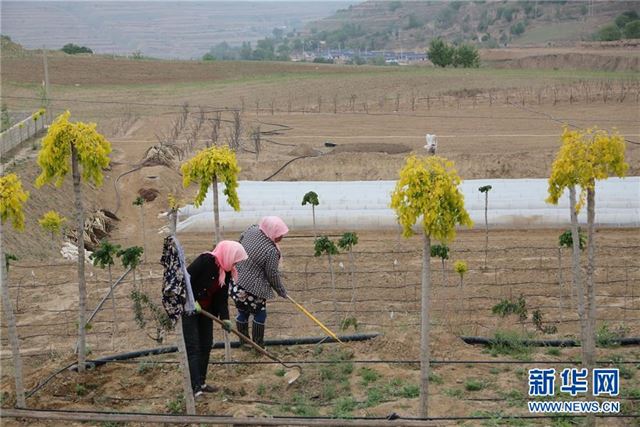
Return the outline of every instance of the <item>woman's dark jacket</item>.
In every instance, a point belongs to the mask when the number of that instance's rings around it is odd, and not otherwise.
[[[228,294],[229,284],[233,282],[231,273],[226,274],[224,287],[220,287],[218,283],[218,272],[219,268],[213,255],[209,253],[203,253],[196,258],[187,268],[190,278],[191,286],[195,300],[199,302],[203,309],[221,319],[225,320],[229,320],[228,299]]]

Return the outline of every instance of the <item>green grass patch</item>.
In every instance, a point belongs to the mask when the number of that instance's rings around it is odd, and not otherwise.
[[[491,340],[489,346],[489,351],[492,356],[505,355],[510,356],[516,359],[525,361],[531,359],[532,348],[525,344],[523,340],[530,339],[530,336],[513,331],[497,331]]]
[[[443,384],[444,381],[442,377],[436,373],[434,372],[430,372],[429,375],[429,382],[438,385]]]
[[[464,396],[464,392],[460,389],[446,389],[442,392],[447,396],[457,398],[461,398]]]
[[[380,378],[380,374],[376,371],[370,368],[364,367],[362,367],[358,372],[358,374],[361,378],[361,382],[363,386],[367,386],[371,383],[375,382],[376,381]]]
[[[486,383],[484,381],[476,379],[470,379],[466,381],[465,382],[465,389],[468,391],[479,391],[485,388],[486,387]]]
[[[561,351],[560,348],[555,347],[551,347],[546,350],[546,353],[551,356],[559,356],[561,355]]]
[[[172,400],[167,402],[166,405],[167,410],[172,414],[180,414],[184,413],[186,405],[184,397],[181,395],[178,396]]]
[[[332,416],[336,418],[351,418],[353,412],[357,406],[357,402],[351,397],[343,397],[338,399],[335,404],[332,411]]]
[[[285,369],[281,368],[280,368],[275,371],[275,375],[279,377],[284,377],[285,373],[286,373]]]

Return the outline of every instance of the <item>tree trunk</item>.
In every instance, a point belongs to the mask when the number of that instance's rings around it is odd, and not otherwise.
[[[429,365],[430,352],[429,343],[429,305],[430,283],[430,236],[423,235],[423,263],[421,297],[421,325],[420,348],[420,364],[421,368],[420,379],[420,417],[424,418],[428,417],[429,375],[430,366]]]
[[[446,262],[445,258],[443,258],[441,259],[442,265],[442,270],[443,286],[445,286],[448,284],[446,278],[445,262]]]
[[[314,242],[316,238],[317,240],[316,220],[315,215],[315,207],[312,203],[312,210],[313,222],[314,238]]]
[[[485,194],[485,253],[484,266],[485,270],[487,268],[488,246],[488,195],[488,191],[486,191]]]
[[[144,203],[140,206],[141,226],[142,240],[143,246],[144,262],[147,263],[147,257],[146,236],[145,230],[144,213]]]
[[[86,298],[85,269],[84,232],[84,215],[82,201],[80,174],[78,162],[78,156],[76,147],[72,143],[71,147],[72,153],[72,171],[76,213],[77,227],[78,271],[79,311],[78,320],[78,372],[83,373],[85,369],[86,341],[85,322]]]
[[[595,218],[595,187],[587,190],[587,221],[588,225],[587,244],[587,263],[586,274],[587,296],[587,319],[586,336],[583,343],[583,366],[587,368],[588,372],[592,372],[595,367],[596,345],[595,341],[596,313],[595,287],[594,280],[595,258],[594,224]],[[586,425],[590,427],[596,425],[594,414],[588,414],[586,421]],[[588,390],[588,396],[593,398],[592,387]]]
[[[213,202],[214,212],[215,234],[215,244],[219,243],[221,240],[220,228],[219,211],[218,188],[218,181],[216,176],[213,180],[212,188],[213,186]]]
[[[0,220],[0,285],[2,300],[3,310],[6,322],[7,322],[9,339],[11,347],[13,361],[16,392],[16,406],[20,408],[26,408],[25,398],[22,373],[22,363],[19,348],[19,342],[16,324],[16,320],[10,298],[8,287],[8,281],[5,273],[6,261],[5,254],[3,249],[2,234],[2,224]]]
[[[337,302],[337,292],[335,284],[334,274],[332,262],[332,258],[331,254],[328,254],[329,265],[333,294],[334,316],[336,323],[336,327],[340,327],[340,323],[338,315]]]
[[[585,351],[588,340],[588,325],[585,310],[585,294],[583,285],[581,279],[580,252],[580,247],[578,227],[578,221],[576,209],[576,191],[575,187],[570,187],[570,204],[571,224],[572,244],[573,284],[576,291],[579,320],[580,320],[581,334],[582,366],[586,368],[586,361],[588,357]]]
[[[115,289],[112,289],[111,293],[112,311],[113,322],[112,329],[112,337],[111,342],[112,348],[114,351],[114,338],[117,334],[118,329],[117,326],[117,315],[115,297]],[[109,284],[111,288],[113,285],[111,265],[108,265]]]
[[[586,360],[587,366],[591,371],[595,366],[595,342],[596,310],[595,287],[594,279],[595,263],[595,238],[594,233],[595,211],[595,189],[587,189],[587,218],[588,224],[587,247],[587,265],[586,274],[588,306],[587,316],[588,320],[588,337],[586,353],[588,358]]]
[[[352,249],[351,247],[349,250],[349,257],[350,271],[352,291],[352,299],[351,304],[353,309],[354,315],[355,316],[357,311],[356,310],[356,289],[355,272],[354,259]]]

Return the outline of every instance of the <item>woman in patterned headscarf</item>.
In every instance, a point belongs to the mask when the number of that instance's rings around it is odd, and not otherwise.
[[[247,259],[247,254],[243,247],[238,242],[230,241],[220,241],[212,252],[206,252],[198,256],[187,268],[190,278],[191,289],[195,300],[196,313],[192,315],[184,314],[182,318],[182,325],[188,360],[192,387],[195,397],[199,396],[204,392],[215,392],[217,388],[206,384],[207,371],[210,353],[213,342],[213,323],[210,318],[197,314],[203,309],[224,321],[226,330],[230,332],[231,324],[229,320],[228,301],[229,287],[233,287],[238,275],[236,264]]]
[[[264,333],[267,314],[266,307],[266,300],[274,298],[274,290],[281,298],[286,298],[287,293],[282,283],[278,268],[281,257],[279,243],[289,230],[285,223],[278,216],[268,216],[261,219],[259,224],[250,226],[241,236],[240,242],[248,254],[248,259],[238,265],[238,281],[229,291],[238,311],[236,322],[237,329],[248,337],[250,316],[253,316],[252,332],[251,339],[260,346],[264,346]]]

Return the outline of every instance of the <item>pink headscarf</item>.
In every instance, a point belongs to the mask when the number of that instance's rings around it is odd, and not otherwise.
[[[248,258],[248,256],[244,248],[239,242],[225,240],[218,243],[211,254],[215,257],[217,265],[219,266],[219,282],[220,286],[224,286],[227,272],[231,272],[233,279],[237,281],[238,273],[235,264]]]
[[[289,229],[281,218],[276,216],[266,216],[261,219],[258,225],[260,230],[275,243],[275,240],[283,236],[288,233]]]

